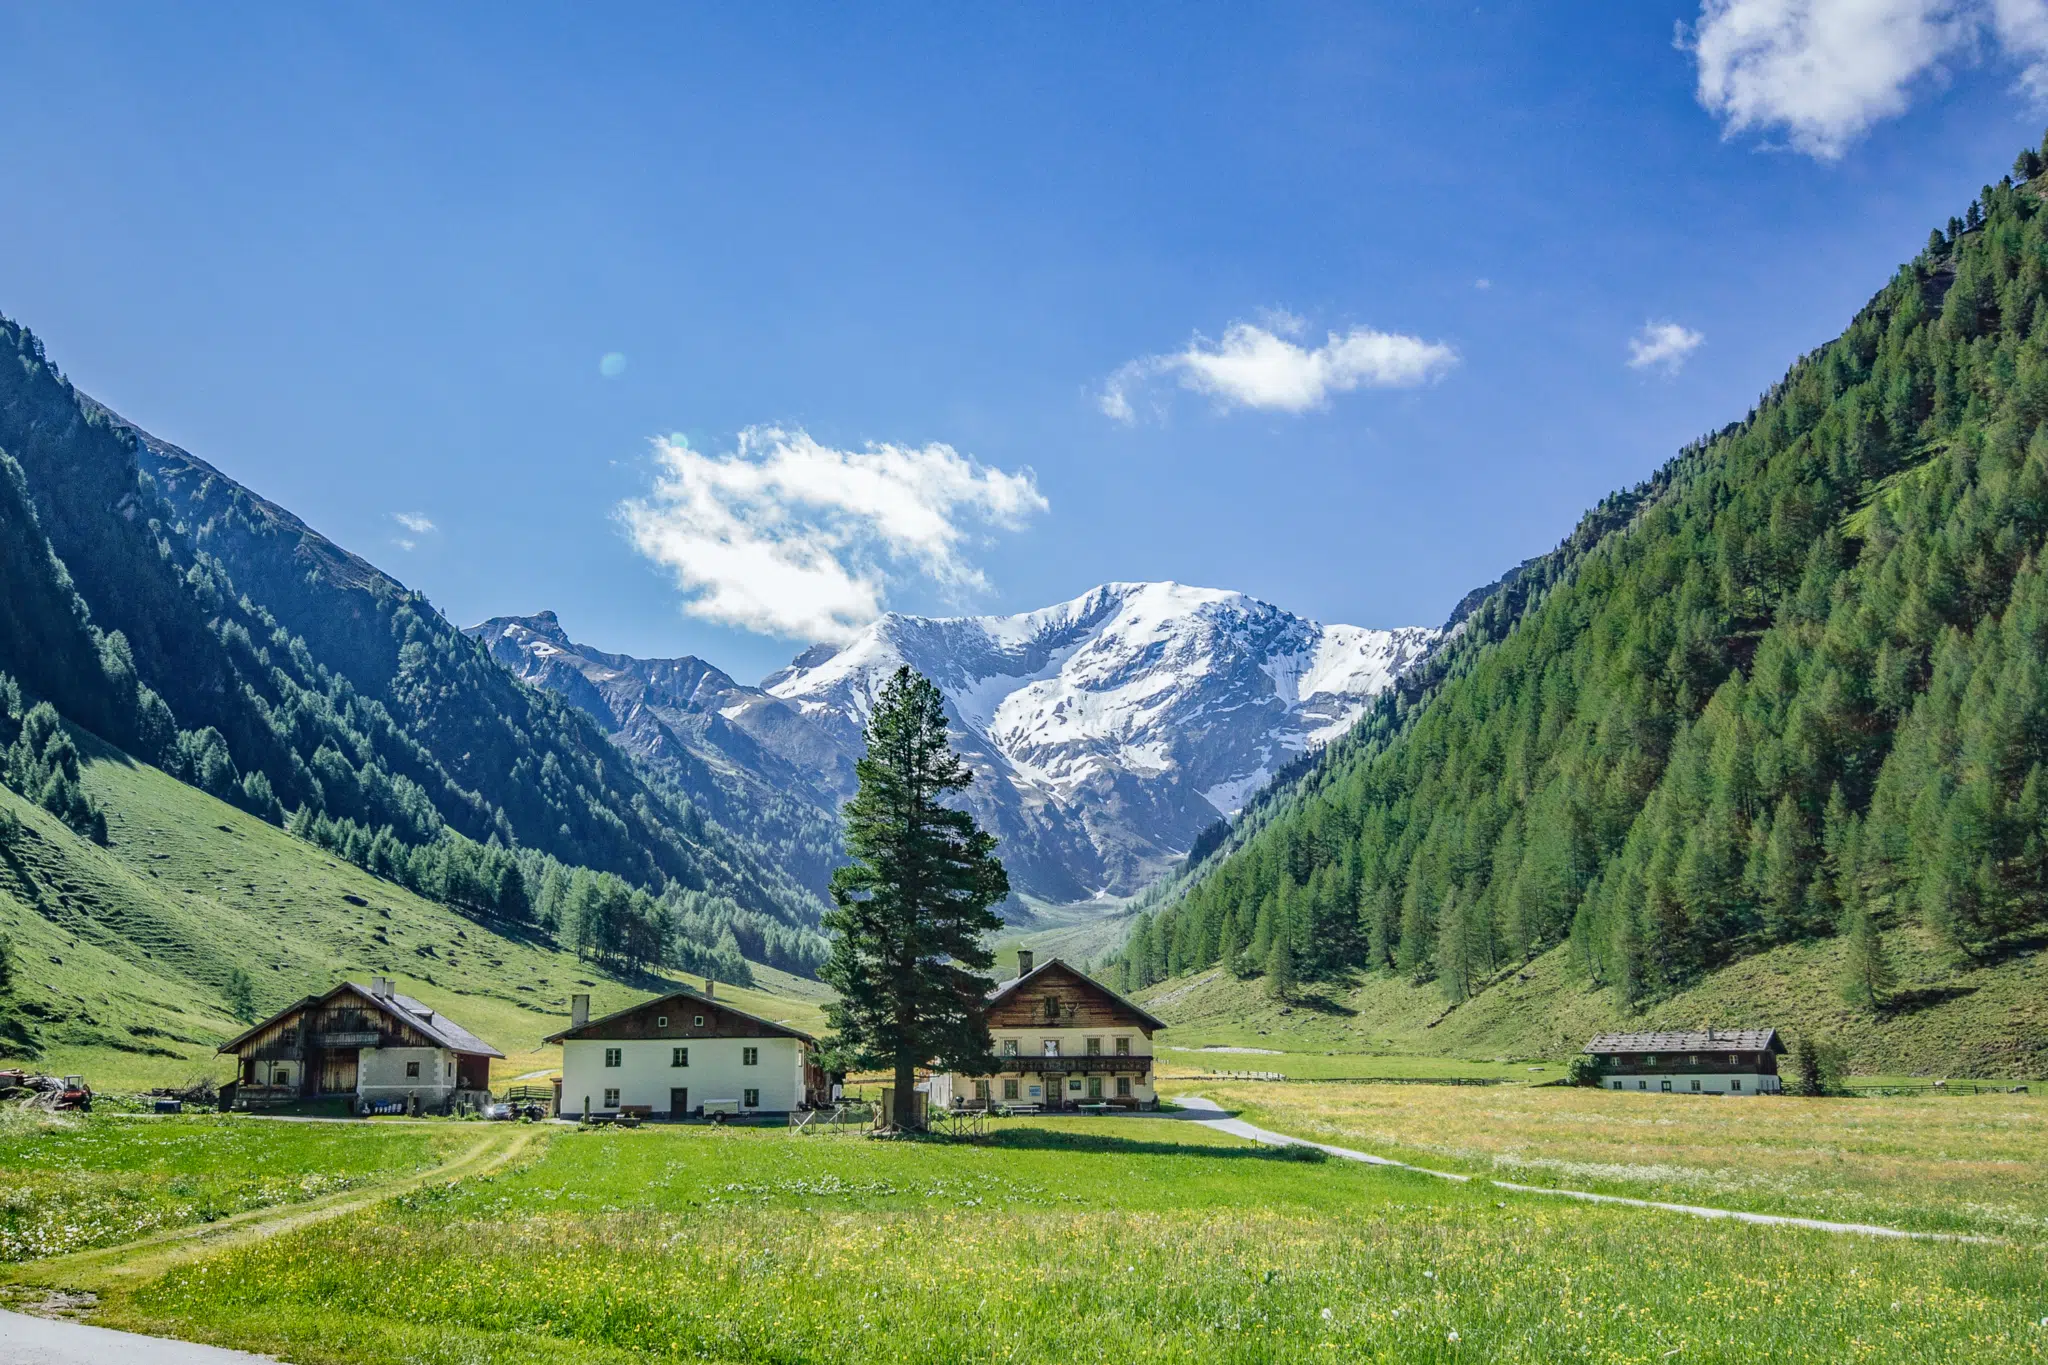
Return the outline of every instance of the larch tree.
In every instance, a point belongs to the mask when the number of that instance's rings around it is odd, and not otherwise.
[[[1007,875],[994,853],[995,840],[967,812],[944,804],[945,796],[968,787],[973,775],[950,747],[942,695],[931,681],[904,665],[885,684],[868,721],[866,755],[857,763],[858,791],[845,807],[847,850],[854,861],[833,873],[832,904],[822,923],[833,937],[830,954],[819,975],[839,993],[828,1009],[836,1045],[858,1064],[894,1070],[894,1124],[915,1127],[915,1069],[924,1064],[949,1069],[975,1069],[994,1051],[985,1016],[993,955],[984,938],[1003,924],[992,908],[1009,894]]]

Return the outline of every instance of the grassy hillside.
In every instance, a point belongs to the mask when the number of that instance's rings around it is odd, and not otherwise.
[[[548,1068],[555,1058],[538,1040],[564,1023],[571,993],[588,992],[600,1013],[661,989],[669,978],[610,975],[539,938],[513,939],[368,873],[79,733],[84,786],[108,813],[109,844],[100,848],[8,790],[0,789],[0,804],[20,821],[24,833],[0,857],[0,927],[16,959],[12,1000],[0,999],[12,1036],[0,1037],[0,1059],[86,1074],[102,1090],[180,1083],[200,1073],[226,1074],[213,1047],[241,1029],[222,992],[236,967],[253,979],[258,1010],[268,1012],[341,979],[381,973],[507,1053],[494,1079]],[[757,966],[763,990],[717,987],[740,1007],[814,1031],[822,1029],[822,986]]]
[[[1218,967],[1158,984],[1137,997],[1173,1025],[1170,1042],[1183,1048],[1215,1045],[1491,1059],[1496,1057],[1564,1060],[1597,1031],[1625,1028],[1772,1025],[1793,1033],[1816,1032],[1832,1036],[1847,1048],[1853,1070],[1863,1074],[2048,1078],[2048,949],[2019,955],[1991,966],[1956,969],[1923,929],[1896,932],[1891,945],[1902,983],[1898,1004],[1881,1015],[1845,1004],[1835,987],[1848,946],[1841,938],[1792,944],[1743,960],[1650,1007],[1631,1010],[1573,968],[1567,948],[1553,950],[1454,1008],[1434,985],[1378,975],[1307,985],[1291,1005],[1273,999],[1260,979],[1238,980]],[[1218,1057],[1217,1068],[1286,1070],[1261,1057]]]

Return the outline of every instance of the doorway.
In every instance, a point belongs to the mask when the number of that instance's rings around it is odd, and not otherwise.
[[[688,1089],[684,1087],[670,1089],[670,1117],[680,1119],[687,1116],[688,1110]]]

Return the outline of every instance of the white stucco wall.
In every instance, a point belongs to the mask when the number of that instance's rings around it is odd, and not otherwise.
[[[690,1111],[710,1101],[740,1102],[749,1088],[759,1091],[758,1111],[781,1112],[799,1108],[804,1098],[802,1045],[792,1038],[699,1038],[691,1039],[611,1040],[568,1040],[563,1043],[562,1117],[581,1118],[587,1096],[593,1113],[613,1112],[625,1105],[646,1105],[657,1115],[669,1115],[672,1088],[687,1087]],[[672,1050],[687,1046],[691,1063],[685,1067],[672,1066]],[[620,1049],[621,1065],[607,1068],[602,1062],[607,1048]],[[743,1063],[744,1048],[758,1048],[758,1064],[749,1067]],[[606,1104],[607,1090],[619,1090],[617,1105]]]
[[[363,1048],[359,1054],[357,1094],[363,1098],[380,1100],[401,1099],[417,1091],[422,1105],[442,1103],[456,1090],[454,1053],[448,1049],[417,1047]],[[408,1062],[419,1062],[420,1075],[416,1078],[405,1075]]]
[[[1781,1088],[1780,1077],[1774,1074],[1701,1074],[1680,1073],[1667,1076],[1612,1076],[1603,1081],[1603,1088],[1633,1092],[1662,1093],[1668,1089],[1671,1093],[1742,1094],[1778,1093]]]

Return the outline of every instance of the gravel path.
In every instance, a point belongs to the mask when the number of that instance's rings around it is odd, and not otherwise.
[[[1215,1130],[1268,1145],[1301,1145],[1315,1147],[1341,1159],[1379,1166],[1392,1167],[1458,1183],[1476,1182],[1500,1189],[1600,1203],[1659,1210],[1710,1219],[1722,1219],[1758,1225],[1790,1227],[1833,1233],[1920,1240],[1998,1244],[2000,1238],[1898,1229],[1877,1225],[1831,1221],[1647,1200],[1565,1189],[1527,1185],[1458,1173],[1439,1171],[1355,1150],[1301,1139],[1267,1130],[1231,1116],[1217,1103],[1202,1097],[1186,1096],[1177,1098],[1183,1118]]]

